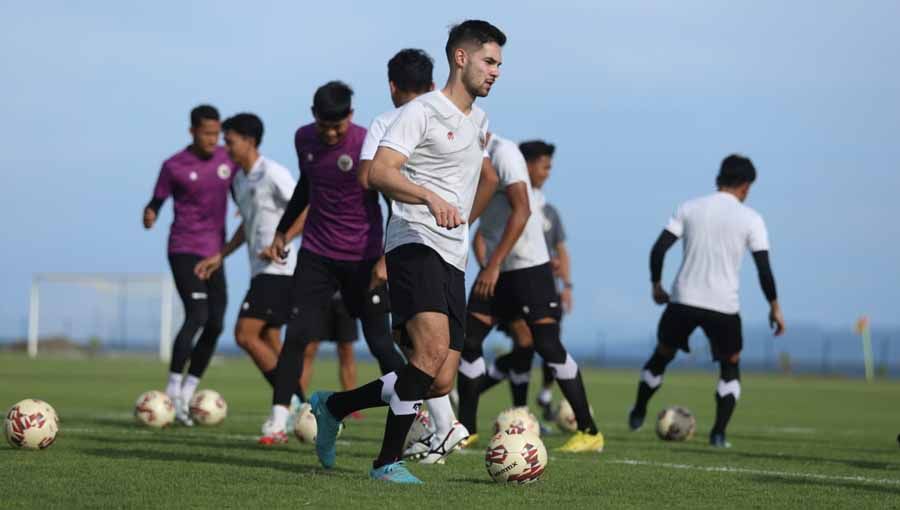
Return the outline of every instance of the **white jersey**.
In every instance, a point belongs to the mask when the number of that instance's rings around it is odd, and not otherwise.
[[[395,108],[395,109],[382,113],[375,118],[368,129],[359,157],[360,161],[369,160],[373,160],[380,143],[391,124],[396,120],[402,108]]]
[[[435,193],[460,210],[463,219],[467,219],[471,211],[483,161],[488,121],[485,113],[474,104],[469,115],[465,115],[440,91],[434,91],[418,97],[403,107],[383,138],[378,145],[398,151],[409,159],[400,171],[410,181]],[[392,213],[386,232],[386,252],[404,244],[423,244],[432,248],[450,265],[465,271],[468,252],[468,222],[451,230],[439,227],[426,205],[416,205],[392,201]]]
[[[672,302],[734,315],[739,312],[739,277],[741,262],[745,249],[753,252],[769,250],[768,234],[762,217],[753,209],[745,205],[732,194],[724,192],[716,193],[688,201],[679,206],[665,228],[674,235],[683,239],[683,259],[671,293]]]
[[[260,259],[258,255],[273,241],[279,221],[291,197],[296,183],[288,170],[276,162],[260,156],[249,173],[242,170],[238,171],[232,183],[232,193],[243,220],[244,230],[248,251],[252,277],[262,273],[278,275],[292,275],[296,264],[296,250],[290,249],[285,263],[281,264]]]
[[[523,182],[526,186],[531,214],[521,235],[501,265],[501,272],[509,271],[537,266],[550,262],[543,231],[544,217],[531,185],[526,162],[517,145],[492,133],[487,151],[499,177],[497,190],[481,217],[479,229],[485,240],[488,256],[494,251],[500,242],[512,211],[505,189],[514,183]]]

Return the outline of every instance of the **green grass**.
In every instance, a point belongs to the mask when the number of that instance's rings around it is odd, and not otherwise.
[[[201,387],[217,389],[229,401],[229,418],[219,427],[153,431],[136,426],[131,417],[132,404],[140,392],[163,386],[166,369],[162,364],[147,359],[36,360],[6,354],[0,357],[0,407],[27,397],[43,398],[55,406],[62,420],[60,437],[52,447],[44,451],[21,451],[0,445],[0,508],[52,507],[255,508],[508,508],[729,508],[884,508],[900,506],[900,451],[895,438],[900,429],[900,384],[889,382],[749,375],[743,378],[743,395],[729,430],[730,450],[712,450],[705,441],[713,414],[714,375],[672,372],[650,406],[652,412],[672,403],[687,406],[698,416],[698,437],[679,445],[657,441],[649,422],[639,433],[628,433],[624,420],[635,390],[637,371],[587,370],[585,376],[590,399],[607,440],[606,452],[598,455],[575,455],[552,452],[566,439],[562,434],[544,438],[551,458],[544,479],[529,487],[507,487],[494,484],[486,474],[480,449],[452,455],[445,466],[411,466],[427,484],[416,487],[397,487],[367,480],[367,470],[380,445],[384,410],[369,411],[363,421],[349,423],[339,443],[337,468],[328,472],[319,467],[312,447],[294,442],[284,448],[258,448],[253,440],[268,413],[270,390],[247,359],[232,359],[212,365]],[[492,418],[509,403],[508,391],[496,388],[483,399],[478,426],[488,432]],[[314,382],[319,387],[335,388],[335,364],[320,362]],[[375,366],[360,366],[360,383],[374,377]]]

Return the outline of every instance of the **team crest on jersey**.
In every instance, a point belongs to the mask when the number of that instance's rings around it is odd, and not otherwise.
[[[306,159],[308,162],[312,162],[314,159],[314,155],[311,153],[307,153],[306,155]]]
[[[217,174],[221,179],[226,180],[231,176],[231,169],[228,165],[223,163],[218,166],[217,170]]]
[[[448,131],[447,136],[447,137],[449,141],[453,141],[455,137],[454,133],[452,131]]]
[[[350,171],[353,167],[353,160],[351,156],[347,154],[342,154],[337,161],[337,165],[341,171],[346,172]]]
[[[197,172],[193,171],[192,170],[189,174],[189,179],[192,181],[197,181],[198,177],[198,176]]]

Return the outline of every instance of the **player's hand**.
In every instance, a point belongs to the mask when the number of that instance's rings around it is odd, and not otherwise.
[[[564,313],[568,314],[572,312],[573,305],[572,288],[564,288],[560,294],[560,299]]]
[[[461,225],[465,222],[458,208],[450,204],[435,193],[431,193],[426,200],[426,204],[434,217],[438,226],[448,229],[454,229]]]
[[[382,256],[373,267],[371,274],[371,278],[369,286],[370,291],[375,289],[383,285],[387,282],[387,276],[386,261],[384,256]]]
[[[500,270],[499,266],[493,266],[489,265],[480,271],[475,283],[475,293],[479,296],[488,299],[493,297],[494,295],[496,285],[499,278]]]
[[[157,214],[152,208],[146,207],[143,212],[143,225],[145,229],[151,229],[154,225],[157,218]]]
[[[770,327],[773,331],[775,336],[781,336],[785,331],[785,321],[780,306],[777,302],[773,302],[771,305],[768,319]]]
[[[278,264],[286,264],[286,259],[289,251],[285,249],[285,240],[284,235],[280,233],[276,233],[271,244],[259,253],[258,257],[262,259],[274,262]]]
[[[653,286],[652,295],[654,302],[659,305],[667,304],[670,298],[668,293],[662,287],[661,283],[657,282]]]
[[[194,269],[194,273],[200,280],[208,280],[212,274],[222,266],[223,257],[220,253],[206,258],[198,262]]]

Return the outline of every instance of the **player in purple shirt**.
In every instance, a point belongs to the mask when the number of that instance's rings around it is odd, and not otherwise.
[[[357,178],[360,153],[366,133],[365,128],[352,123],[352,89],[342,82],[332,81],[320,87],[314,95],[312,111],[316,122],[297,129],[295,143],[300,169],[300,178],[279,225],[269,253],[272,257],[283,257],[286,244],[284,235],[308,206],[308,213],[294,277],[293,307],[286,333],[286,339],[278,360],[272,415],[263,427],[260,444],[285,443],[291,395],[302,370],[299,357],[309,340],[328,337],[331,299],[338,289],[351,316],[360,319],[366,341],[384,374],[403,367],[404,361],[394,346],[388,318],[389,305],[385,274],[377,268],[383,256],[383,227],[377,192],[363,189]]]
[[[168,159],[163,164],[151,200],[144,209],[143,224],[146,229],[152,228],[156,221],[160,207],[170,195],[174,199],[174,220],[171,226],[168,244],[168,257],[176,286],[184,306],[185,319],[173,343],[167,392],[176,406],[176,418],[185,425],[192,426],[188,404],[214,352],[217,340],[222,331],[227,299],[225,272],[223,267],[213,273],[208,280],[202,280],[194,274],[194,266],[204,258],[219,252],[224,244],[228,193],[236,169],[223,147],[219,146],[220,120],[218,111],[210,105],[201,105],[190,111],[192,144]],[[192,349],[192,343],[197,332],[202,329],[202,333]],[[183,378],[184,367],[189,365],[187,378]]]

